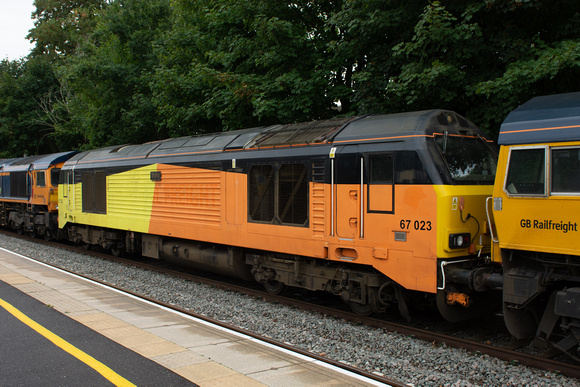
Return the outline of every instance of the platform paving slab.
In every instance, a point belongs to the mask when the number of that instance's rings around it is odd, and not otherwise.
[[[204,322],[157,306],[129,295],[123,294],[89,281],[0,250],[0,280],[7,283],[39,300],[103,336],[201,386],[222,386],[226,385],[247,386],[357,386],[378,385],[327,367],[305,357],[276,349],[246,336],[208,325]]]

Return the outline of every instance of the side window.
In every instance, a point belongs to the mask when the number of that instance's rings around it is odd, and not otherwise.
[[[29,196],[27,192],[29,187],[28,184],[29,177],[27,172],[10,172],[10,182],[9,184],[10,188],[10,192],[9,197],[18,197],[25,198]]]
[[[395,184],[432,184],[430,177],[424,167],[416,151],[400,151],[396,153],[395,162]]]
[[[2,197],[5,197],[10,196],[10,176],[7,174],[1,176],[1,188],[0,193]]]
[[[39,187],[44,187],[46,186],[45,173],[44,171],[37,171],[36,173],[35,171],[36,177],[36,186]]]
[[[270,165],[258,165],[251,167],[249,174],[249,215],[251,220],[258,221],[273,221],[274,215],[275,194],[274,187],[274,168]]]
[[[89,172],[90,173],[82,173],[81,179],[82,185],[82,212],[94,212],[93,199],[93,187],[94,183],[93,178],[93,173]]]
[[[94,195],[95,205],[94,210],[98,213],[106,213],[106,176],[104,172],[96,172],[95,174]]]
[[[252,166],[248,174],[249,184],[249,196],[248,207],[250,221],[267,222],[278,224],[306,225],[308,217],[308,188],[307,167],[302,164],[285,164],[277,168],[272,165],[258,165]]]
[[[106,176],[104,172],[85,172],[81,174],[82,190],[82,211],[92,213],[106,213]]]
[[[507,193],[513,195],[546,196],[545,180],[546,176],[545,171],[545,146],[538,148],[517,148],[511,149],[509,158],[508,171],[504,186]]]
[[[580,194],[580,148],[553,148],[551,152],[551,190],[553,194]]]
[[[296,224],[301,225],[305,223],[308,217],[308,197],[307,174],[306,167],[302,164],[287,164],[280,167],[279,174],[279,189],[278,202],[279,204],[278,215],[282,223]]]

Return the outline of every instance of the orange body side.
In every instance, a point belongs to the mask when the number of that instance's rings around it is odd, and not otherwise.
[[[392,186],[374,186],[364,185],[362,195],[360,185],[334,185],[334,196],[330,184],[309,183],[309,220],[307,226],[279,225],[267,223],[249,222],[247,209],[248,197],[247,176],[243,174],[165,165],[157,165],[163,177],[155,186],[149,231],[152,234],[289,254],[308,256],[336,261],[353,262],[374,267],[408,289],[434,293],[436,291],[437,233],[437,197],[433,186],[397,185],[393,191]]]

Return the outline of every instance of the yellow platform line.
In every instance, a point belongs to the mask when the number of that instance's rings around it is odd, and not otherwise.
[[[61,349],[75,357],[92,368],[116,386],[135,386],[135,385],[119,375],[108,367],[66,341],[42,326],[27,316],[9,303],[0,298],[0,305],[15,317],[28,326],[49,340]]]

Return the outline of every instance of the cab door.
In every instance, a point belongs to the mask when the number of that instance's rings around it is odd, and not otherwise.
[[[337,150],[336,159],[335,182],[335,195],[336,199],[335,218],[337,236],[343,239],[355,240],[361,237],[361,224],[362,198],[361,191],[362,183],[361,166],[362,164],[360,155],[358,153],[358,145],[348,145]]]

